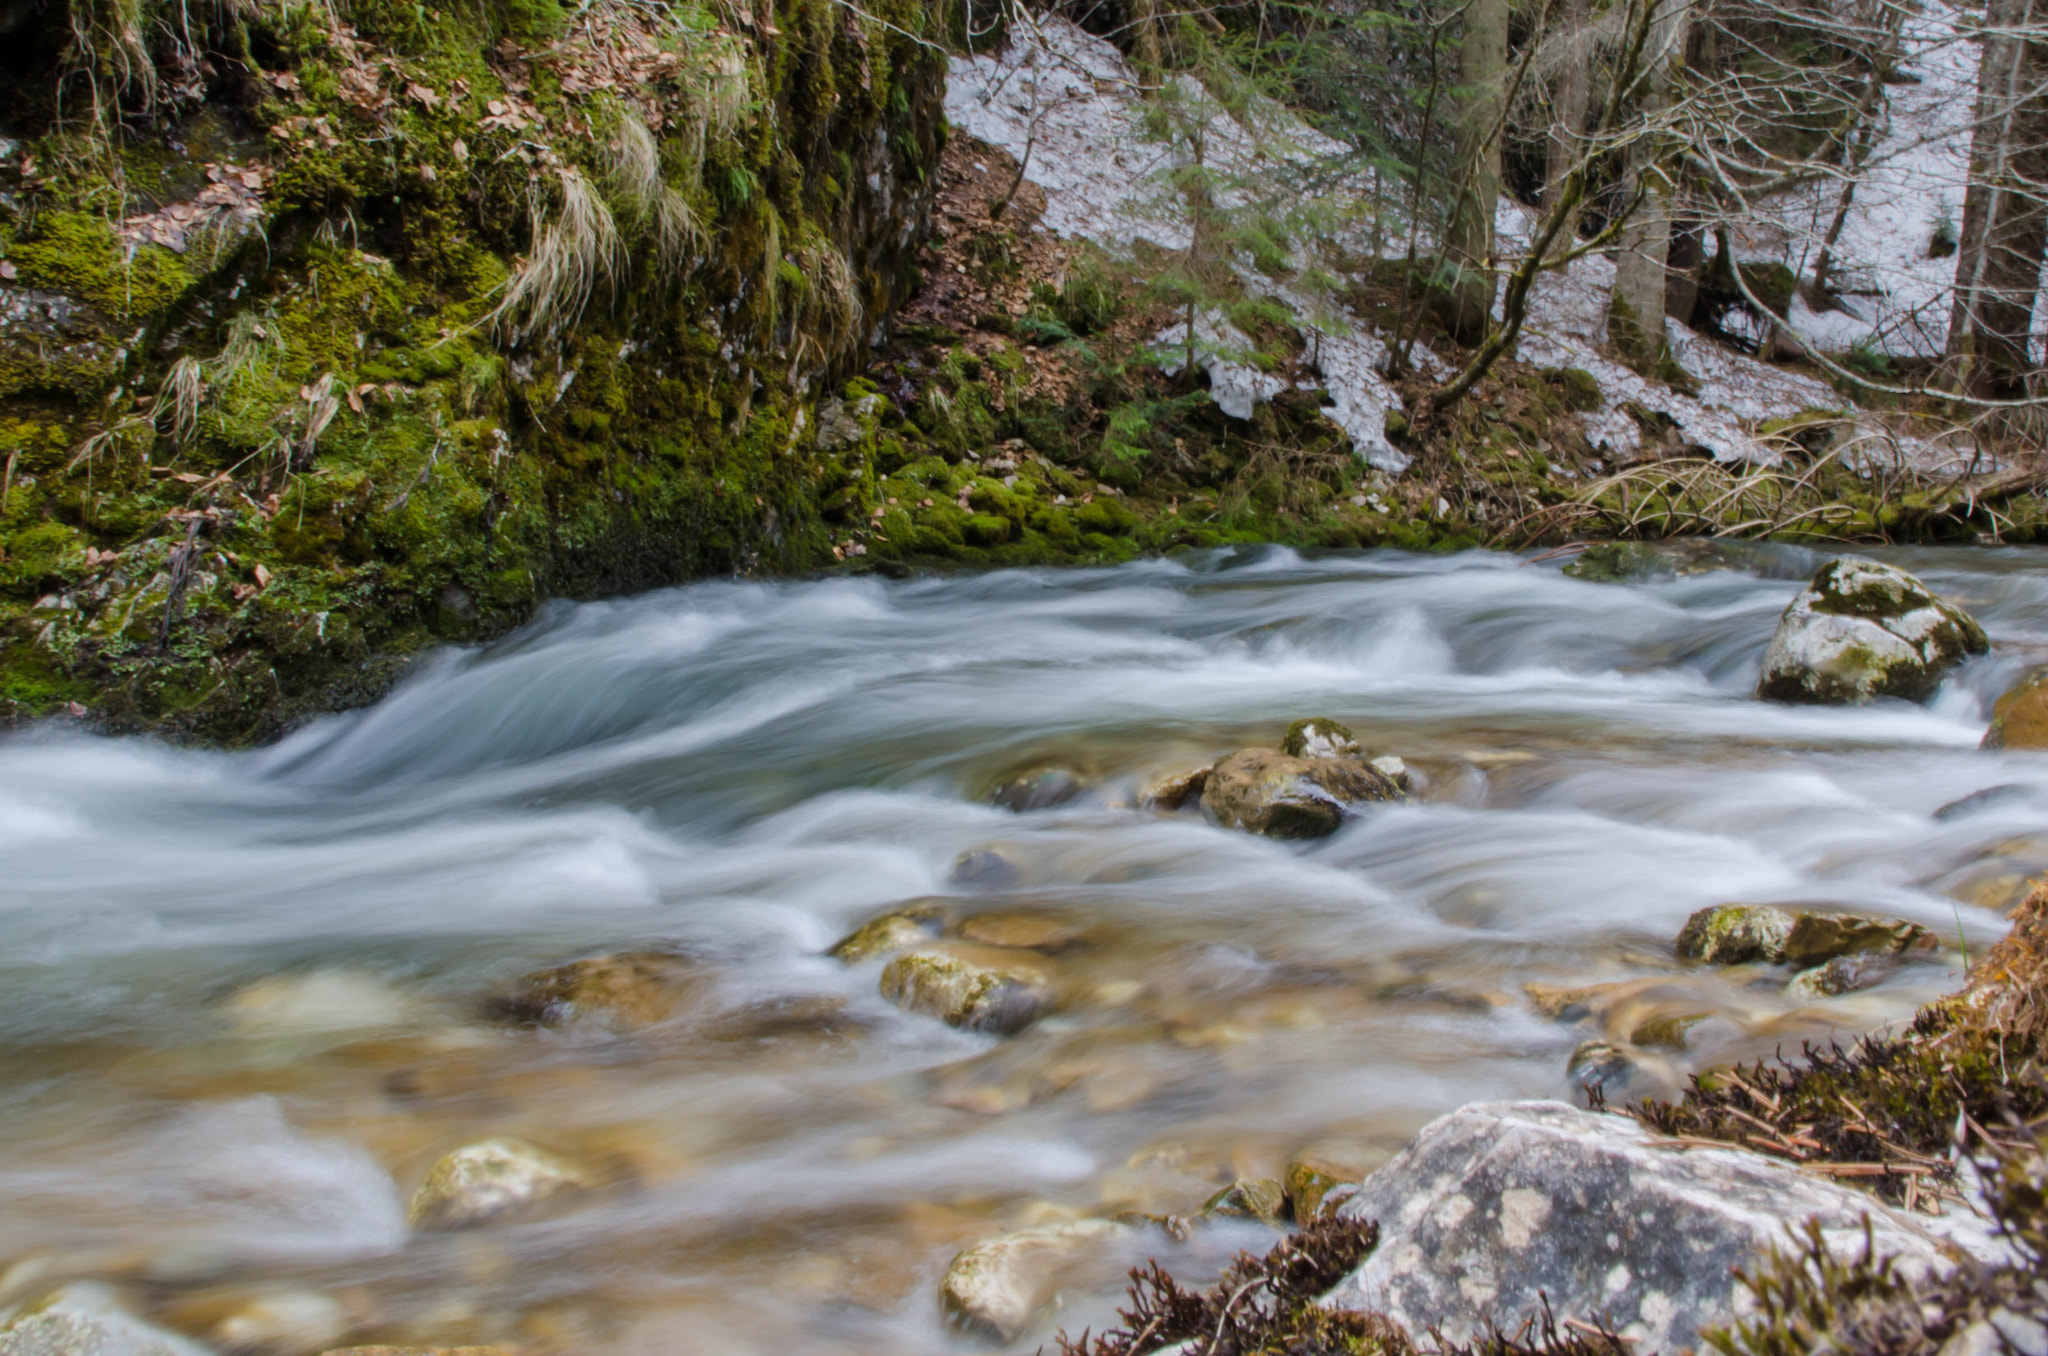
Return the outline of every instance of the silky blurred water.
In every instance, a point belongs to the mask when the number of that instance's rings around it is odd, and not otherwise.
[[[1738,899],[1907,916],[1977,950],[1997,937],[2015,883],[2048,864],[2048,758],[1977,751],[1991,697],[2048,651],[2048,554],[1959,548],[1882,553],[1976,614],[1995,640],[1925,707],[1783,708],[1749,697],[1777,613],[1825,556],[1746,546],[1699,572],[1630,585],[1584,583],[1510,555],[1221,553],[1110,569],[771,584],[720,582],[550,611],[498,645],[432,656],[385,701],[239,755],[34,730],[0,744],[0,1305],[76,1275],[128,1281],[154,1317],[193,1332],[280,1286],[332,1297],[351,1337],[512,1342],[568,1351],[915,1352],[973,1348],[940,1320],[935,1279],[958,1247],[1007,1226],[1120,1211],[1186,1212],[1233,1175],[1272,1172],[1304,1146],[1371,1166],[1433,1114],[1475,1097],[1572,1095],[1564,1062],[1589,1031],[1539,1016],[1522,985],[1668,977],[1683,1009],[1713,1012],[1688,1050],[1647,1059],[1640,1091],[1706,1063],[1874,1028],[1956,982],[1953,949],[1859,994],[1813,1004],[1783,997],[1784,974],[1697,974],[1673,960],[1670,941],[1693,909]],[[874,962],[848,968],[822,954],[842,934],[899,901],[936,898],[955,911],[1049,911],[1080,926],[1055,1015],[1009,1041],[957,1032],[880,999]],[[1301,715],[1331,715],[1426,777],[1418,803],[1368,810],[1328,841],[1280,844],[1130,807],[1144,779],[1277,739]],[[608,1166],[613,1186],[547,1218],[409,1238],[402,1205],[436,1155],[474,1136],[508,1131]],[[589,953],[654,946],[687,954],[698,976],[684,1017],[641,1035],[520,1030],[490,1021],[485,1000],[519,973]],[[1247,1224],[1211,1226],[1186,1244],[1141,1231],[1048,1322],[1101,1325],[1122,1265],[1154,1253],[1195,1275],[1268,1236]],[[1090,787],[1075,803],[1017,815],[985,803],[996,780],[1041,763],[1075,769]],[[955,879],[960,854],[997,845],[1015,867],[999,886]],[[1958,814],[1935,811],[1989,787],[2009,788]]]

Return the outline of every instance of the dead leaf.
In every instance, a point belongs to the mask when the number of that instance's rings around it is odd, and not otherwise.
[[[272,578],[271,574],[263,564],[259,563],[253,568],[253,574],[259,588],[266,587]],[[277,497],[273,494],[268,502],[274,505]]]
[[[430,163],[422,162],[417,169],[423,182],[432,183],[437,182],[438,174]]]
[[[0,260],[0,278],[11,282],[18,278],[18,271],[15,265],[5,260]]]
[[[361,388],[350,390],[347,396],[347,403],[352,411],[360,415],[365,414],[365,406],[361,396]]]
[[[452,150],[454,157],[458,163],[466,163],[469,157],[469,151],[465,141],[459,138],[453,142]]]
[[[407,83],[406,94],[430,110],[438,109],[442,101],[441,96],[430,87],[415,83]]]

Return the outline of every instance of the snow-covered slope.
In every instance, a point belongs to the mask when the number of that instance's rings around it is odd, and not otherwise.
[[[952,126],[1017,156],[1047,201],[1040,227],[1119,250],[1141,239],[1167,249],[1185,248],[1191,237],[1187,218],[1166,181],[1178,151],[1144,135],[1136,75],[1113,46],[1058,17],[1016,24],[1003,52],[953,60],[946,107]],[[1533,364],[1582,368],[1593,375],[1603,395],[1603,409],[1577,417],[1592,442],[1625,457],[1639,446],[1642,434],[1629,406],[1669,416],[1688,439],[1723,460],[1771,461],[1776,453],[1753,435],[1756,422],[1846,403],[1824,383],[1755,360],[1672,323],[1674,351],[1699,388],[1696,397],[1641,377],[1603,355],[1611,260],[1596,256],[1575,261],[1567,273],[1545,275],[1535,290],[1518,357]],[[1246,285],[1291,307],[1331,404],[1325,411],[1370,463],[1397,474],[1407,461],[1384,437],[1385,417],[1402,403],[1384,376],[1387,344],[1368,324],[1337,302],[1310,306],[1309,299],[1246,268],[1240,271]],[[1343,149],[1280,110],[1268,108],[1254,138],[1214,104],[1204,134],[1204,162],[1249,182],[1261,173],[1278,180],[1301,167],[1334,159]],[[1285,385],[1239,361],[1220,316],[1201,325],[1203,362],[1223,411],[1239,418]],[[1503,253],[1511,255],[1530,227],[1528,208],[1503,201],[1499,231]],[[1394,240],[1355,218],[1334,228],[1351,248],[1392,250]],[[1375,197],[1369,181],[1326,184],[1321,192],[1355,205]],[[1424,371],[1447,376],[1442,360],[1424,350],[1416,359]],[[1184,86],[1174,91],[1187,105],[1201,102],[1201,91]]]

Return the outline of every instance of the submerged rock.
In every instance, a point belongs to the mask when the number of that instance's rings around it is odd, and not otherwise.
[[[473,1227],[594,1184],[588,1172],[566,1159],[514,1137],[495,1137],[459,1147],[436,1162],[408,1207],[408,1222],[419,1231],[441,1231]]]
[[[871,920],[832,947],[828,954],[848,964],[855,964],[870,958],[933,940],[943,931],[944,912],[936,906],[914,906],[893,911]]]
[[[1381,771],[1357,760],[1333,758],[1302,758],[1270,750],[1248,749],[1227,756],[1212,769],[1201,801],[1205,813],[1218,824],[1278,838],[1326,837],[1337,829],[1353,804],[1402,800],[1400,788]]]
[[[1983,749],[2048,749],[2048,667],[2035,669],[2000,696],[1994,704],[1991,721],[1980,745]]]
[[[662,952],[621,952],[585,958],[524,976],[493,1002],[493,1011],[510,1020],[556,1026],[587,1020],[621,1031],[644,1029],[671,1018],[680,1010],[693,974],[688,958]]]
[[[1824,964],[1803,970],[1787,984],[1786,992],[1790,997],[1819,998],[1837,996],[1871,986],[1895,971],[1899,964],[1896,955],[1860,952],[1851,955],[1835,957]]]
[[[901,1008],[939,1018],[954,1027],[996,1034],[1011,1034],[1024,1028],[1046,1011],[1051,1003],[1052,974],[1045,961],[1027,952],[963,943],[923,946],[896,956],[881,973],[881,994]]]
[[[112,1288],[93,1283],[73,1283],[40,1299],[0,1326],[0,1356],[210,1356],[204,1346],[141,1321],[124,1309]]]
[[[460,1347],[424,1346],[391,1346],[378,1345],[331,1349],[320,1356],[514,1356],[508,1349],[494,1346],[464,1346]]]
[[[1062,950],[1078,942],[1087,932],[1086,926],[1074,918],[1048,913],[1004,911],[977,915],[967,920],[960,928],[960,936],[965,940],[993,947],[1051,952]]]
[[[989,798],[992,804],[1020,813],[1063,805],[1075,799],[1082,791],[1085,785],[1081,777],[1070,769],[1059,767],[1042,767],[1033,769],[1000,782],[992,791]]]
[[[1350,729],[1337,721],[1324,717],[1315,717],[1295,721],[1288,727],[1280,747],[1283,753],[1296,758],[1310,758],[1361,757],[1361,747]]]
[[[1756,694],[1763,699],[1789,703],[1856,704],[1887,696],[1922,702],[1934,693],[1947,669],[1966,657],[1989,649],[1984,631],[1967,613],[1933,595],[1917,578],[1884,564],[1847,555],[1828,563],[1784,611],[1764,659]]]
[[[1853,954],[1895,955],[1936,949],[1937,941],[1927,928],[1908,921],[1871,919],[1849,914],[1797,913],[1764,905],[1723,905],[1704,908],[1691,915],[1677,938],[1677,952],[1685,958],[1722,965],[1756,962],[1812,967]]]
[[[345,1337],[351,1324],[341,1303],[331,1296],[314,1291],[282,1291],[256,1297],[220,1322],[210,1331],[211,1340],[228,1350],[239,1353],[273,1353],[284,1356],[318,1350]]]
[[[954,1257],[941,1282],[941,1296],[948,1318],[960,1329],[1007,1343],[1020,1335],[1066,1280],[1096,1262],[1128,1227],[1107,1220],[1084,1220],[1021,1230],[977,1243]]]
[[[1648,543],[1631,541],[1596,543],[1588,546],[1562,568],[1564,575],[1590,582],[1640,582],[1661,577],[1667,578],[1677,574],[1677,562],[1672,554]]]
[[[251,1036],[298,1036],[404,1025],[418,1016],[417,1001],[374,974],[349,970],[321,969],[306,972],[266,976],[237,989],[224,1005],[238,1031]]]
[[[1863,1193],[1800,1173],[1793,1166],[1744,1151],[1678,1148],[1623,1117],[1588,1113],[1554,1102],[1472,1104],[1427,1125],[1411,1147],[1371,1177],[1339,1211],[1346,1218],[1379,1221],[1384,1235],[1378,1249],[1327,1301],[1345,1308],[1384,1313],[1414,1333],[1437,1327],[1453,1342],[1480,1336],[1489,1320],[1510,1332],[1546,1302],[1558,1316],[1603,1316],[1641,1351],[1668,1351],[1698,1345],[1701,1331],[1735,1316],[1735,1267],[1752,1266],[1808,1218],[1817,1221],[1829,1246],[1846,1256],[1862,1249],[1866,1216],[1879,1253],[1900,1256],[1907,1276],[1949,1267],[1937,1238]]]

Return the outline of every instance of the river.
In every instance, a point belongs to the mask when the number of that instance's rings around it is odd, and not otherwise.
[[[1437,1113],[1474,1098],[1572,1096],[1565,1062],[1598,1029],[1545,1018],[1524,986],[1647,979],[1638,1013],[1706,1013],[1685,1050],[1646,1054],[1636,1089],[1669,1087],[1689,1069],[1881,1026],[1957,982],[1960,954],[1995,940],[2019,879],[2048,867],[2048,759],[1977,752],[1991,696],[2048,651],[2048,553],[1969,548],[1881,552],[1976,614],[1996,642],[1924,707],[1779,708],[1749,697],[1776,615],[1824,557],[1788,547],[1739,547],[1700,572],[1630,585],[1585,583],[1508,554],[1226,552],[1105,569],[791,583],[714,582],[603,603],[557,606],[497,645],[431,656],[379,706],[322,720],[261,751],[217,754],[41,729],[0,744],[0,1305],[76,1276],[116,1279],[153,1319],[204,1337],[260,1299],[328,1316],[279,1352],[355,1340],[483,1342],[569,1352],[912,1353],[976,1349],[941,1322],[935,1282],[959,1247],[1006,1227],[1127,1211],[1188,1213],[1233,1176],[1272,1174],[1301,1149],[1366,1170]],[[1010,1039],[959,1032],[883,1001],[875,961],[846,967],[824,953],[851,928],[904,900],[937,900],[956,916],[1034,914],[1062,931],[1057,1012]],[[1327,841],[1282,844],[1131,806],[1142,780],[1278,738],[1306,715],[1331,715],[1426,779],[1416,803],[1369,809]],[[1670,945],[1690,911],[1730,899],[1845,907],[1922,921],[1950,945],[1865,991],[1819,1002],[1786,998],[1781,974],[1689,970]],[[529,1220],[409,1237],[404,1202],[439,1153],[493,1133],[519,1135],[603,1169],[604,1186]],[[492,1017],[489,999],[526,971],[621,948],[686,956],[682,1014],[643,1032],[518,1027]],[[1217,1222],[1184,1240],[1138,1231],[1016,1348],[1113,1316],[1123,1266],[1155,1254],[1194,1279],[1273,1237],[1255,1222]],[[1085,776],[1080,799],[1019,815],[986,803],[1001,777],[1045,763]],[[956,862],[988,848],[1003,869],[959,874]],[[2012,788],[1937,819],[1940,808],[1992,786]]]

